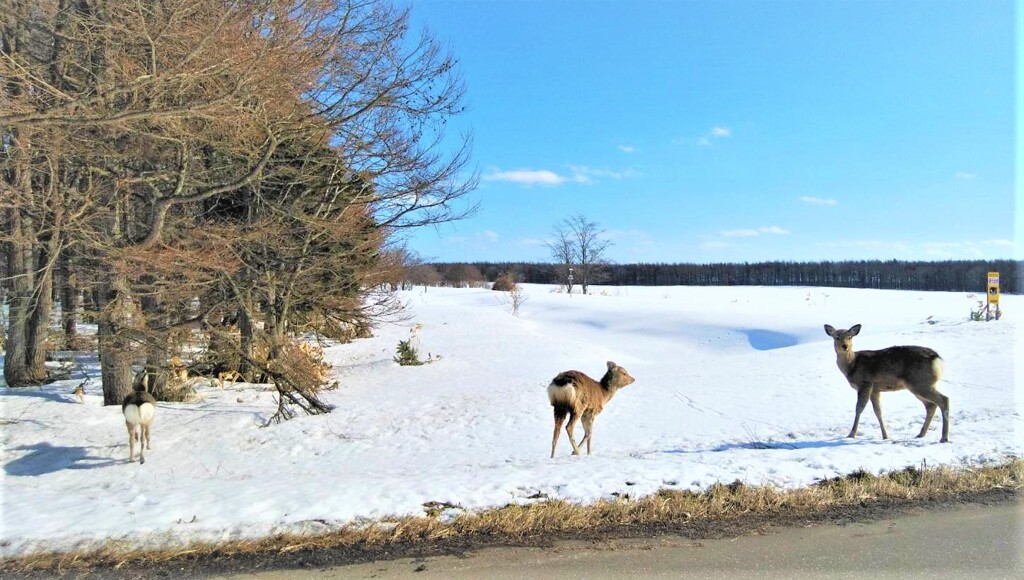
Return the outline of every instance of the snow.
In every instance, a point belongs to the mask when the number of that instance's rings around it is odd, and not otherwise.
[[[3,452],[0,557],[93,547],[108,539],[148,548],[257,536],[284,531],[324,531],[347,523],[425,513],[427,501],[457,505],[447,515],[547,497],[587,503],[616,493],[643,496],[661,488],[701,489],[721,480],[794,487],[861,469],[875,472],[917,465],[986,463],[1024,454],[1024,379],[1014,370],[1024,344],[1016,317],[1024,308],[1024,297],[1003,295],[1003,319],[985,323],[966,320],[979,298],[965,294],[821,288],[710,287],[592,288],[592,295],[567,295],[550,286],[524,285],[527,299],[515,317],[503,294],[482,289],[420,289],[401,293],[408,306],[408,321],[377,328],[375,337],[326,349],[341,388],[323,395],[336,411],[261,428],[275,409],[273,393],[260,385],[237,384],[229,389],[200,386],[204,401],[188,404],[159,403],[146,465],[129,464],[127,434],[119,407],[102,407],[95,356],[78,356],[75,378],[41,388],[0,389]],[[925,411],[907,391],[882,395],[891,442],[882,441],[873,413],[865,411],[857,440],[844,438],[852,423],[856,395],[839,373],[825,323],[841,328],[863,323],[855,348],[874,349],[897,344],[921,344],[943,355],[946,369],[938,389],[951,398],[951,444],[939,444],[940,416],[924,439],[915,439]],[[593,456],[574,457],[563,433],[555,460],[549,458],[553,422],[545,388],[558,372],[575,368],[599,379],[609,359],[625,367],[637,381],[619,392],[595,422]],[[432,355],[432,364],[403,368],[392,361],[397,343],[415,327],[422,358]],[[93,376],[83,405],[71,393],[84,371]]]

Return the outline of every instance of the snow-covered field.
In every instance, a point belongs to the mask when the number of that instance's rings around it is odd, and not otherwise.
[[[1003,320],[984,323],[966,321],[978,298],[963,294],[808,288],[594,288],[592,296],[558,294],[553,287],[527,285],[519,316],[512,316],[500,293],[479,289],[421,289],[403,293],[411,316],[407,323],[379,328],[374,338],[326,349],[341,387],[324,395],[337,409],[327,416],[297,418],[282,425],[260,428],[275,409],[272,393],[250,384],[222,390],[202,387],[203,403],[159,405],[146,465],[129,464],[126,433],[119,407],[103,407],[95,377],[83,405],[70,392],[80,378],[37,389],[0,389],[2,454],[0,556],[86,547],[110,538],[148,547],[303,530],[322,531],[351,521],[425,512],[424,502],[446,502],[471,510],[548,497],[585,502],[620,493],[643,496],[664,487],[701,489],[715,482],[736,480],[792,487],[862,468],[876,472],[905,466],[989,462],[1024,453],[1024,375],[1014,368],[1024,357],[1023,296],[1003,296]],[[882,441],[873,413],[865,411],[857,440],[847,439],[856,397],[839,372],[825,322],[842,329],[861,322],[858,350],[914,343],[937,349],[947,363],[939,389],[951,399],[951,444],[939,444],[940,416],[924,440],[916,440],[924,408],[909,392],[887,393],[882,398],[891,442]],[[549,459],[552,421],[545,387],[557,372],[575,368],[599,379],[609,359],[627,368],[637,381],[619,393],[595,423],[594,455],[574,458],[563,434],[556,459]],[[417,323],[421,355],[433,354],[435,363],[403,368],[392,361],[396,345]],[[80,370],[98,374],[87,358]]]

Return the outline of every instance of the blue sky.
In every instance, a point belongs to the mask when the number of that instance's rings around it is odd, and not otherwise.
[[[474,218],[414,233],[409,245],[426,258],[444,261],[548,261],[546,242],[555,223],[577,211],[600,224],[613,244],[608,256],[616,262],[702,262],[782,260],[1024,258],[1024,206],[1016,180],[1020,75],[1022,11],[1019,1],[912,2],[731,1],[540,2],[419,0],[412,2],[413,23],[448,45],[460,62],[469,108],[449,129],[473,134],[473,165],[481,182],[473,197],[481,206]]]

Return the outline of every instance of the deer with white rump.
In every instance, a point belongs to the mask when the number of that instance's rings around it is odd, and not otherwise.
[[[548,387],[548,396],[554,411],[554,429],[551,454],[553,459],[563,423],[568,414],[569,421],[565,428],[573,449],[572,455],[579,455],[582,444],[586,443],[588,456],[590,455],[594,420],[618,390],[636,381],[625,369],[610,361],[606,363],[608,370],[599,383],[582,372],[572,370],[557,374]],[[573,433],[575,425],[578,419],[582,419],[585,435],[579,446],[575,441]]]
[[[136,390],[125,398],[122,405],[122,410],[128,431],[130,451],[129,462],[134,462],[135,441],[139,440],[140,454],[140,464],[145,463],[145,450],[150,448],[151,437],[150,432],[151,426],[155,416],[156,402],[155,398],[147,392],[149,377],[148,372],[136,386]]]
[[[837,365],[851,386],[858,394],[854,423],[848,437],[855,438],[861,414],[870,400],[881,429],[883,439],[889,439],[883,420],[880,399],[880,393],[907,389],[924,404],[926,412],[924,423],[917,438],[924,437],[937,409],[941,410],[943,424],[940,442],[948,442],[949,420],[949,400],[935,388],[943,372],[943,360],[935,350],[919,346],[895,346],[879,350],[853,351],[852,339],[862,330],[859,323],[846,330],[838,330],[826,323],[824,330],[834,341],[834,348],[837,355]]]

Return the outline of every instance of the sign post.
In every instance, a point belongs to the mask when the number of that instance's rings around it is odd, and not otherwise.
[[[985,310],[986,312],[986,320],[990,320],[994,316],[997,321],[1000,317],[999,300],[1000,291],[999,286],[999,272],[989,272],[987,279],[987,301]]]

